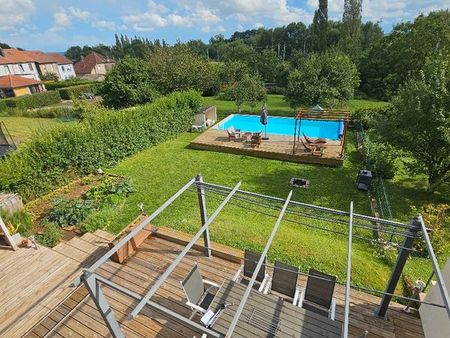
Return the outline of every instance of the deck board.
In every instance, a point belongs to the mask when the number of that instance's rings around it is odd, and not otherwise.
[[[294,154],[293,147],[294,144],[293,137],[277,135],[270,135],[269,140],[263,140],[259,147],[252,147],[248,142],[238,141],[228,141],[227,131],[213,129],[209,129],[190,142],[190,147],[195,149],[216,151],[258,157],[301,163],[311,163],[332,166],[342,166],[344,158],[340,155],[342,147],[339,141],[329,141],[326,145],[322,155],[323,156],[313,155],[306,151],[301,143],[297,146]]]
[[[159,229],[141,245],[134,256],[121,265],[110,260],[96,271],[102,276],[137,293],[143,295],[166,269],[183,248],[188,235],[173,230]],[[210,258],[205,257],[201,250],[191,250],[174,270],[168,279],[156,294],[153,300],[184,316],[189,316],[191,312],[185,304],[184,294],[181,288],[180,283],[194,264],[198,264],[201,274],[207,279],[220,283],[233,277],[240,264],[239,260],[243,255],[241,251],[212,243],[212,247],[236,258],[226,259],[214,256]],[[57,323],[50,337],[67,337],[71,335],[78,337],[91,337],[94,333],[99,337],[110,336],[102,319],[90,297],[84,298],[87,293],[86,289],[82,286],[56,308],[31,331],[25,336],[29,338],[41,338]],[[391,303],[388,320],[382,320],[374,315],[374,311],[380,302],[380,298],[352,289],[350,320],[350,337],[360,337],[366,330],[370,331],[368,337],[386,337],[397,338],[424,337],[419,318],[401,311],[402,305]],[[168,338],[175,337],[188,338],[202,335],[190,328],[148,307],[144,307],[140,315],[132,320],[126,320],[127,316],[135,305],[137,301],[104,286],[103,290],[107,299],[127,337],[159,337]],[[342,323],[344,311],[344,287],[337,284],[335,294],[337,299],[336,320]],[[107,241],[94,241],[90,240],[77,247],[78,251],[96,252],[95,244],[104,246]],[[299,287],[305,286],[305,278],[299,278]],[[73,309],[72,314],[62,321],[62,317]]]

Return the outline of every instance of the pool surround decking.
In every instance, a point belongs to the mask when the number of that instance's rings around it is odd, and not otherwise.
[[[313,155],[304,148],[301,142],[296,142],[295,151],[293,151],[294,141],[294,136],[272,135],[268,134],[269,140],[262,140],[260,147],[252,147],[250,143],[242,140],[238,141],[230,141],[228,137],[227,131],[210,128],[191,141],[190,147],[194,149],[216,151],[251,156],[301,163],[310,163],[331,166],[343,166],[344,156],[341,155],[343,145],[339,141],[329,141],[325,144],[322,156]]]

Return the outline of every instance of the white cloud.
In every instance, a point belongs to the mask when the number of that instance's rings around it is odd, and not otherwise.
[[[52,28],[50,28],[50,32],[55,32],[63,30],[71,25],[71,19],[69,15],[63,11],[59,12],[57,12],[53,14],[54,20],[54,24]]]
[[[86,11],[79,8],[69,7],[69,13],[73,16],[80,20],[85,21],[86,21],[93,15],[88,11]]]
[[[18,25],[22,25],[27,22],[35,10],[35,7],[32,0],[0,0],[0,31],[4,31],[15,30]]]
[[[95,20],[92,22],[92,26],[96,28],[98,28],[102,30],[109,30],[114,31],[118,28],[115,22],[114,21],[100,20]]]
[[[167,16],[168,22],[168,23],[175,26],[183,27],[187,27],[192,25],[192,21],[187,17],[182,16],[177,14],[171,14]]]

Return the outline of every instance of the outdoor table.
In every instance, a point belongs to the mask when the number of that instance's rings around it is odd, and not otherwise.
[[[256,290],[252,290],[233,333],[231,337],[306,337],[310,338],[321,337],[337,338],[341,336],[342,324],[308,310],[298,307],[283,299],[274,295],[260,293]],[[227,279],[221,286],[212,303],[209,309],[215,312],[219,310],[222,304],[226,304],[226,307],[214,323],[211,328],[225,336],[229,326],[232,321],[247,286]]]

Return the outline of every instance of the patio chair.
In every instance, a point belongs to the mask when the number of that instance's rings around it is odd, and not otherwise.
[[[332,276],[313,269],[309,269],[306,287],[305,289],[301,291],[299,302],[299,306],[303,308],[325,316],[333,320],[335,319],[336,300],[333,296],[336,280],[336,276]]]
[[[252,134],[251,139],[251,146],[255,147],[259,147],[262,141],[262,131],[258,132],[256,132]]]
[[[229,141],[233,140],[235,141],[241,139],[241,133],[240,129],[235,129],[234,126],[232,126],[227,129],[227,130]]]
[[[233,278],[233,281],[238,282],[244,283],[248,282],[251,278],[261,256],[260,254],[249,250],[245,250],[244,255],[244,263],[238,270]],[[263,292],[269,277],[266,273],[266,263],[267,261],[265,256],[263,265],[258,272],[256,279],[257,283],[258,282],[257,286],[259,292]]]
[[[325,138],[309,138],[304,132],[303,134],[304,138],[308,144],[310,144],[314,145],[318,144],[318,145],[327,143],[329,141]]]
[[[269,292],[274,291],[285,296],[289,297],[294,305],[298,305],[298,302],[300,293],[300,289],[297,288],[297,283],[299,268],[284,263],[279,261],[275,261],[272,278],[268,281],[264,290],[264,293],[268,294]]]
[[[187,299],[186,305],[188,305],[193,310],[190,320],[197,313],[199,312],[203,314],[207,311],[215,295],[215,294],[210,291],[215,288],[218,289],[219,285],[213,282],[203,279],[196,264],[192,269],[186,277],[181,283]]]
[[[310,155],[317,156],[322,156],[323,154],[324,146],[322,145],[317,144],[312,145],[312,144],[305,143],[304,139],[302,137],[301,142],[306,152],[308,152],[312,154]]]

